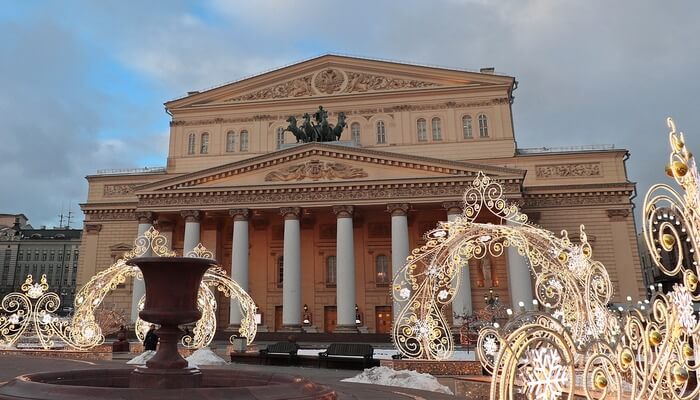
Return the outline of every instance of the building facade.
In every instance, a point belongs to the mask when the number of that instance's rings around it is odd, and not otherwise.
[[[48,229],[44,228],[34,229],[27,225],[26,216],[22,221],[18,216],[16,224],[0,231],[0,298],[12,292],[21,292],[21,286],[25,281],[28,275],[32,275],[34,282],[39,282],[42,275],[46,275],[49,290],[58,294],[61,301],[60,313],[67,313],[71,311],[76,291],[80,244],[82,231],[78,229],[68,229],[60,228]]]
[[[339,56],[327,55],[165,103],[172,117],[167,168],[109,172],[88,176],[89,190],[87,202],[81,205],[85,218],[78,282],[82,284],[130,248],[136,235],[155,225],[178,252],[186,252],[200,242],[215,253],[217,259],[251,295],[260,309],[262,327],[270,330],[345,331],[389,332],[395,310],[390,291],[391,279],[411,250],[425,241],[422,233],[461,213],[462,195],[480,170],[502,184],[506,199],[519,203],[532,220],[555,233],[566,228],[576,240],[580,223],[584,223],[596,258],[606,265],[614,285],[615,299],[642,298],[644,291],[632,213],[633,183],[628,181],[624,164],[629,152],[609,147],[578,149],[520,149],[515,141],[511,108],[516,80],[485,68],[479,73]],[[461,294],[447,313],[462,315],[484,306],[483,299],[492,287],[506,303],[525,301],[532,283],[524,260],[504,255],[464,267]],[[347,125],[339,141],[298,143],[286,127],[321,106],[328,111],[329,121],[335,125],[342,111]],[[127,312],[144,290],[128,282],[113,293],[113,301]],[[219,326],[236,325],[241,315],[222,298],[218,310]],[[502,223],[483,215],[481,222]]]

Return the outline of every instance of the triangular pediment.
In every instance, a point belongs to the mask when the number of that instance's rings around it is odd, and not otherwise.
[[[521,182],[526,171],[521,170],[399,154],[324,143],[308,143],[245,160],[176,177],[136,188],[136,194],[168,192],[210,191],[247,188],[255,189],[297,186],[325,186],[341,184],[366,185],[394,183],[399,184],[445,179],[469,180],[481,171],[494,178]]]
[[[263,101],[377,93],[383,92],[450,87],[472,87],[502,85],[512,85],[515,78],[489,73],[481,73],[384,61],[333,55],[326,55],[202,92],[193,92],[186,97],[165,103],[170,110],[192,106],[247,103]]]

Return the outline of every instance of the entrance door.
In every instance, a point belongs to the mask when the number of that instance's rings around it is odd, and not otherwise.
[[[336,306],[324,306],[324,332],[328,333],[332,333],[335,329],[337,322],[337,311]]]
[[[376,310],[376,333],[381,333],[386,334],[390,333],[392,321],[392,306],[377,306],[375,310]]]
[[[281,306],[275,306],[275,331],[281,331],[283,322],[283,307]]]

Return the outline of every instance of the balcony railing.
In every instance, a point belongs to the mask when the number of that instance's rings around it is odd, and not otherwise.
[[[550,147],[528,148],[517,148],[517,154],[526,154],[549,153],[567,152],[586,151],[597,151],[614,150],[615,146],[611,144],[601,144],[597,145],[585,145],[579,146],[557,147]]]
[[[158,173],[162,173],[166,172],[166,167],[145,167],[143,168],[117,169],[101,169],[97,170],[97,175],[122,175],[137,174]]]

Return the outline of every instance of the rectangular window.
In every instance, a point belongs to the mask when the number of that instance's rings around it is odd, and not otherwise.
[[[335,287],[337,279],[337,261],[336,256],[329,256],[326,260],[326,286],[331,287]]]
[[[249,144],[248,143],[249,138],[248,137],[248,132],[244,130],[245,131],[241,131],[240,136],[240,151],[243,152],[248,151]]]
[[[19,253],[18,251],[18,256],[17,260],[19,261],[23,261],[24,259],[24,255],[22,251],[20,251]]]
[[[52,250],[49,254],[49,261],[54,261],[55,257],[55,251]]]

